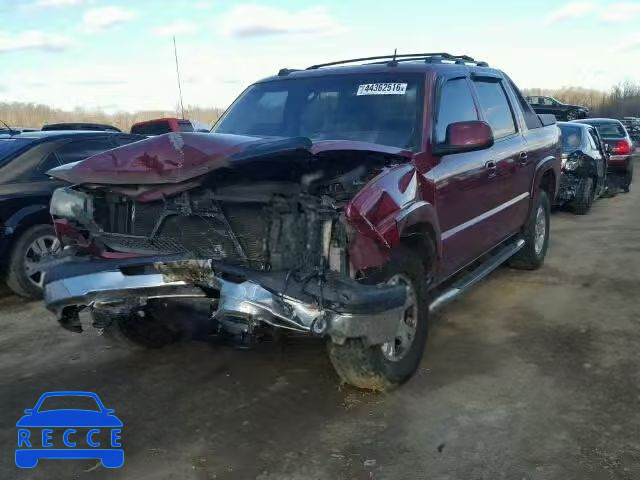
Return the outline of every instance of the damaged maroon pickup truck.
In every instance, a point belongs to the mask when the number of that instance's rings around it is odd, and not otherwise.
[[[45,302],[66,329],[81,332],[80,310],[91,311],[94,325],[105,333],[117,330],[135,342],[157,347],[178,339],[173,317],[161,307],[180,298],[209,297],[211,306],[211,328],[240,338],[255,339],[279,329],[326,338],[333,366],[344,381],[362,388],[387,389],[405,381],[416,371],[424,352],[431,311],[451,301],[503,263],[532,270],[542,265],[549,240],[549,209],[560,179],[560,134],[554,119],[536,115],[509,78],[503,73],[473,59],[438,53],[366,58],[309,67],[305,70],[281,70],[278,75],[250,86],[225,113],[211,133],[171,133],[130,144],[51,171],[50,175],[74,185],[55,191],[50,208],[66,255],[51,264],[46,274]]]

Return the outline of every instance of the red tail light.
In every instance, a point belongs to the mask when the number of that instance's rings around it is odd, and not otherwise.
[[[626,140],[621,140],[616,143],[616,144],[613,149],[613,153],[617,155],[626,155],[631,153],[631,147],[630,143]]]

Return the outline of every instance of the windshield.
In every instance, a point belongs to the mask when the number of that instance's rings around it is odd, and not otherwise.
[[[626,137],[626,133],[623,126],[617,122],[603,122],[599,123],[596,123],[595,126],[598,131],[603,138],[622,138]]]
[[[562,136],[562,147],[564,153],[570,153],[580,149],[582,142],[582,135],[583,129],[577,126],[569,125],[560,125]]]
[[[303,136],[315,140],[350,140],[368,142],[410,149],[418,149],[421,138],[423,95],[423,85],[420,75],[410,74],[345,75],[274,81],[256,84],[248,88],[229,109],[214,128],[212,132],[265,137],[288,137]]]

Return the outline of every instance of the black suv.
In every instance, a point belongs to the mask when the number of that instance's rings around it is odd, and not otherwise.
[[[53,131],[49,132],[28,132],[11,135],[0,135],[0,267],[8,285],[14,292],[22,296],[34,298],[40,297],[42,292],[43,275],[39,265],[43,258],[56,252],[61,247],[51,223],[49,204],[52,192],[66,183],[52,179],[45,174],[50,169],[61,165],[82,160],[92,155],[145,138],[141,136],[103,132]]]
[[[543,114],[554,114],[558,120],[564,120],[569,121],[579,119],[587,118],[590,110],[584,106],[566,104],[550,96],[529,96],[525,97],[536,113]]]

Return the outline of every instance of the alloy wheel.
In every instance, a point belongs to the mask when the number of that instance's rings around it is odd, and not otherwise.
[[[403,274],[396,274],[387,281],[387,284],[396,285],[403,285],[407,287],[407,298],[404,307],[402,318],[399,323],[396,332],[394,340],[387,342],[381,346],[382,352],[385,358],[390,361],[396,362],[404,358],[410,349],[416,336],[418,317],[418,304],[415,290],[413,283],[409,277]]]
[[[44,235],[37,238],[30,244],[25,253],[24,258],[24,267],[26,276],[31,283],[39,288],[43,288],[44,278],[44,274],[41,268],[43,260],[56,254],[61,250],[61,245],[58,239],[53,235]]]

